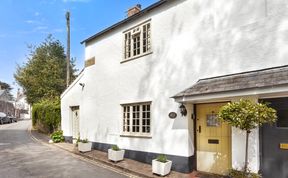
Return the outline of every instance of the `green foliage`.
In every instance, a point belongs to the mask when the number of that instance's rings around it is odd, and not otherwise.
[[[40,102],[33,105],[32,110],[32,122],[33,126],[41,125],[41,126],[45,128],[37,128],[45,132],[47,132],[52,133],[53,131],[58,129],[61,121],[60,101],[59,97],[58,99],[50,100],[43,100]]]
[[[265,123],[271,123],[275,122],[277,118],[276,112],[277,111],[272,108],[268,107],[266,104],[260,103],[256,103],[249,100],[246,100],[240,99],[240,101],[236,102],[229,103],[223,106],[220,110],[218,114],[218,118],[226,122],[232,126],[240,129],[246,131],[246,139],[245,154],[245,158],[244,173],[249,173],[247,172],[248,164],[248,147],[249,143],[248,141],[251,130],[256,128],[259,126],[263,125]]]
[[[88,139],[83,139],[77,138],[76,145],[77,147],[79,142],[84,143],[88,143],[89,142]]]
[[[121,149],[116,145],[114,145],[110,148],[115,151],[119,151]]]
[[[158,155],[156,159],[156,160],[160,162],[165,163],[167,162],[167,158],[166,155],[160,154],[162,155]]]
[[[259,174],[255,173],[253,173],[250,171],[248,170],[245,174],[245,171],[241,171],[233,169],[230,171],[228,176],[232,178],[260,178],[263,177]]]
[[[219,114],[218,113],[218,118],[230,124],[231,126],[236,127],[242,130],[249,131],[265,123],[271,123],[275,122],[277,118],[276,113],[276,112],[273,108],[269,108],[266,104],[260,103],[255,103],[249,100],[245,100],[241,99],[239,102],[235,102],[229,103],[221,108]]]
[[[54,39],[50,35],[38,46],[29,46],[30,54],[28,57],[28,61],[21,66],[17,66],[16,72],[14,75],[17,83],[22,87],[27,98],[28,103],[33,104],[37,103],[44,99],[49,99],[59,97],[61,93],[65,90],[66,86],[66,58],[63,45],[59,41]],[[72,69],[70,74],[72,79],[74,78],[75,68],[74,70],[75,65],[74,64],[75,60],[72,60],[71,65]]]
[[[88,143],[88,139],[84,139],[80,140],[80,142],[84,143]]]
[[[50,136],[54,143],[57,143],[65,141],[64,140],[63,131],[61,130],[59,130],[54,132],[50,135],[52,136]]]

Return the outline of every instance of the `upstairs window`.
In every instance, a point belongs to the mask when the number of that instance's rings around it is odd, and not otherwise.
[[[133,28],[125,32],[124,33],[124,60],[128,60],[132,58],[147,54],[147,53],[151,52],[151,28],[150,21],[149,21]]]
[[[124,135],[137,136],[149,136],[151,131],[151,113],[150,109],[151,103],[142,103],[140,104],[129,104],[122,105],[123,111],[123,126],[122,130]]]

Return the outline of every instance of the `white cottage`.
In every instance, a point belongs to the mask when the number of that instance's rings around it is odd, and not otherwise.
[[[287,109],[283,106],[287,105],[288,83],[287,61],[288,55],[288,13],[286,0],[253,0],[249,1],[237,0],[161,0],[142,10],[140,5],[130,9],[127,18],[96,34],[86,39],[82,42],[85,46],[85,68],[79,76],[66,90],[61,97],[62,127],[66,139],[70,141],[79,137],[86,138],[92,142],[94,149],[106,151],[110,146],[115,144],[126,150],[125,157],[151,164],[151,160],[158,154],[166,154],[173,162],[172,170],[186,173],[196,170],[221,174],[226,174],[229,169],[242,167],[244,163],[245,134],[238,130],[224,123],[218,123],[215,118],[220,107],[225,103],[243,98],[251,99],[256,102],[260,100],[270,101],[273,107],[282,112],[279,121],[276,125],[254,130],[251,135],[249,154],[250,169],[255,172],[261,171],[265,177],[273,177],[279,173],[279,178],[287,176],[287,151],[284,150],[287,143],[287,130],[278,128],[288,127],[287,116]],[[181,115],[179,107],[186,108],[187,114]]]

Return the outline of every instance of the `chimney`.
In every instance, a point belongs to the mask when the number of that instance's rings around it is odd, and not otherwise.
[[[128,8],[127,15],[129,17],[141,11],[141,6],[142,5],[138,4],[137,5],[129,9]]]

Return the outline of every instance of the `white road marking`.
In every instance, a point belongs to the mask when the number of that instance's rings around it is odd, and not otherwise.
[[[10,145],[12,143],[0,143],[0,146]]]

